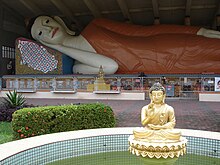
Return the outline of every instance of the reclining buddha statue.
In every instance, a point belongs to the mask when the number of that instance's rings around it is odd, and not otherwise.
[[[39,16],[30,23],[32,37],[44,45],[67,55],[75,60],[75,64],[73,66],[73,73],[92,74],[98,74],[99,66],[102,65],[105,72],[105,74],[138,74],[142,72],[146,74],[183,74],[220,73],[220,32],[200,27],[177,25],[159,25],[145,26],[128,24],[107,19],[95,19],[88,24],[78,36],[66,26],[63,20],[57,16],[53,17],[43,16]]]
[[[140,155],[144,157],[148,156],[148,157],[152,158],[154,157],[159,158],[163,157],[164,158],[170,157],[171,158],[178,157],[186,152],[186,145],[187,141],[185,137],[181,137],[181,132],[174,128],[176,122],[173,108],[165,103],[165,88],[159,83],[155,83],[149,90],[149,95],[151,100],[150,104],[143,107],[141,113],[141,122],[143,126],[134,130],[132,135],[129,138],[129,149],[133,154]]]

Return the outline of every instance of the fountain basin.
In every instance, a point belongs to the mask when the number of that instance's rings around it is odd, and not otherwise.
[[[97,154],[113,152],[128,152],[128,137],[133,134],[134,127],[129,128],[128,127],[124,128],[109,128],[99,129],[85,130],[66,132],[45,135],[14,141],[0,145],[0,165],[4,165],[23,164],[27,165],[30,164],[46,164],[64,159],[79,158],[82,156],[92,156],[93,154]],[[217,158],[213,161],[218,161],[216,164],[220,162],[220,133],[216,132],[212,132],[195,130],[178,129],[182,132],[182,136],[186,137],[188,141],[187,148],[187,154],[193,154],[212,157],[213,158]],[[208,163],[211,164],[209,160],[207,158]],[[136,157],[136,156],[129,154],[132,156]]]

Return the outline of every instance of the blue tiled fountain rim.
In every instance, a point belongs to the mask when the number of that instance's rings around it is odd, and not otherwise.
[[[105,152],[122,151],[128,151],[128,137],[131,135],[119,134],[117,135],[109,135],[97,136],[82,138],[68,140],[51,143],[42,146],[31,148],[33,149],[26,150],[15,155],[13,155],[1,161],[0,165],[11,165],[15,164],[30,165],[36,164],[39,165],[46,164],[57,160],[61,160],[67,158],[85,155]],[[187,153],[189,153],[213,157],[220,158],[220,140],[211,139],[195,137],[185,136],[188,140],[187,149]]]

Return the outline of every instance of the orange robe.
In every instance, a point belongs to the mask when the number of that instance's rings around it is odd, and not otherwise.
[[[119,65],[118,74],[134,74],[143,72],[147,74],[179,74],[189,73],[196,74],[206,72],[220,73],[220,39],[212,39],[196,35],[200,27],[173,25],[160,25],[146,26],[134,25],[103,19],[94,19],[82,32],[82,34],[99,54],[102,54],[115,60]]]

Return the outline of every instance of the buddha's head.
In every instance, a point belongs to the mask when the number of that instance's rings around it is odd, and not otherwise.
[[[60,17],[55,16],[55,17],[44,16],[40,16],[36,18],[32,26],[31,27],[31,34],[33,38],[42,43],[53,44],[61,44],[64,38],[68,36],[69,35],[74,35],[75,33],[67,28],[65,24]]]
[[[149,94],[151,101],[151,103],[158,104],[164,104],[165,96],[166,96],[165,92],[165,88],[158,82],[154,84],[149,90]]]

